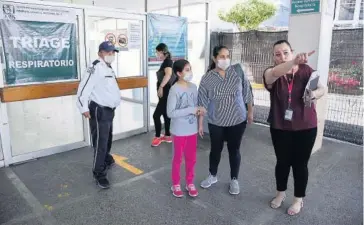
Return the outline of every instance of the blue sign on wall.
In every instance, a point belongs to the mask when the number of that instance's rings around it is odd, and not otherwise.
[[[187,27],[188,23],[186,18],[170,16],[166,15],[154,14],[148,14],[148,64],[156,64],[161,63],[156,57],[156,46],[160,43],[164,43],[167,45],[172,56],[172,60],[174,61],[178,59],[187,59],[187,53],[188,47],[187,40],[188,42],[187,31]]]

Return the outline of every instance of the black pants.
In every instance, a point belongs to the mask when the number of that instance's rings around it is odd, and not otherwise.
[[[155,110],[153,114],[153,118],[155,127],[155,136],[160,138],[162,126],[161,121],[161,117],[162,115],[165,123],[165,134],[166,136],[170,136],[170,119],[167,115],[167,101],[170,87],[167,84],[163,89],[163,94],[162,98],[159,98],[159,100]]]
[[[297,131],[291,131],[279,130],[271,128],[270,131],[273,144],[277,160],[275,171],[277,191],[285,191],[287,188],[287,183],[291,166],[293,171],[294,185],[294,196],[300,198],[305,197],[305,195],[308,179],[308,167],[307,167],[316,138],[317,132],[317,128],[310,129]]]
[[[93,173],[96,178],[106,177],[107,165],[113,161],[113,158],[110,153],[112,142],[113,121],[114,115],[114,109],[103,107],[92,101],[89,106],[90,114],[91,117],[89,121],[91,130],[92,143],[94,150]]]
[[[235,178],[238,179],[239,172],[240,168],[241,157],[240,152],[240,147],[242,139],[246,126],[246,122],[233,126],[229,127],[222,127],[210,124],[208,125],[209,129],[211,148],[209,159],[209,170],[211,174],[215,176],[217,174],[218,166],[220,161],[221,155],[224,145],[224,141],[226,141],[229,154],[229,158],[230,166],[231,172],[230,170],[231,179]]]

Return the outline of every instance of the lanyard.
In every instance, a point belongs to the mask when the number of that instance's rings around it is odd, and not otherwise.
[[[286,78],[288,86],[288,108],[292,107],[291,106],[292,98],[291,99],[293,86],[294,76],[292,76],[292,79],[290,83],[289,83],[287,78]]]

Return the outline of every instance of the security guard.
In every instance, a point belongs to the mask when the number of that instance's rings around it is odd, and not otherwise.
[[[113,121],[115,108],[120,104],[121,99],[120,90],[117,83],[115,73],[110,64],[115,60],[115,52],[118,53],[118,51],[112,43],[107,40],[99,45],[99,58],[92,63],[92,66],[87,69],[87,76],[84,77],[80,83],[77,94],[77,105],[80,111],[89,121],[92,138],[92,143],[94,150],[93,171],[93,175],[98,186],[102,188],[109,188],[110,184],[106,176],[107,175],[107,171],[115,162],[110,153],[112,142]]]

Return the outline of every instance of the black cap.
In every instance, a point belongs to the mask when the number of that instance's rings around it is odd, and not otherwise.
[[[119,52],[119,50],[112,44],[113,43],[109,41],[106,41],[102,42],[99,46],[99,52],[103,50],[104,51],[109,52],[113,51],[115,52]]]

